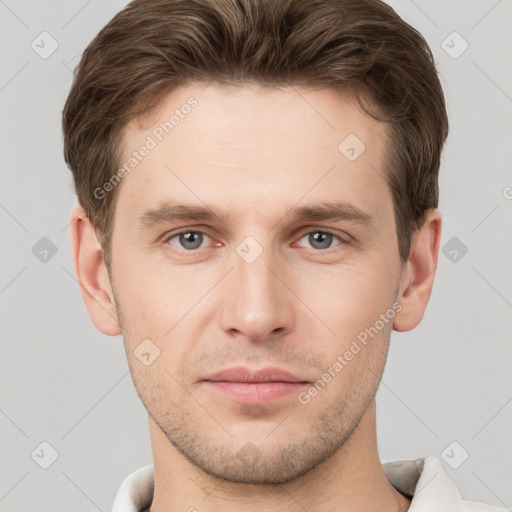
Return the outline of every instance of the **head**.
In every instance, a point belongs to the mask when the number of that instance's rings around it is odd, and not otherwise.
[[[440,155],[448,130],[442,90],[427,42],[387,5],[375,0],[282,0],[133,1],[97,35],[82,56],[63,114],[64,150],[80,204],[73,214],[72,233],[75,266],[89,312],[97,328],[110,336],[122,333],[134,384],[152,420],[181,455],[211,474],[233,481],[270,483],[289,480],[307,472],[338,450],[352,433],[373,401],[384,366],[392,329],[411,330],[421,321],[433,283],[442,221],[437,210]],[[306,383],[298,392],[264,404],[240,403],[211,388],[207,376],[234,366],[284,368]],[[250,462],[239,456],[250,441],[259,452]],[[293,421],[278,422],[293,412]]]

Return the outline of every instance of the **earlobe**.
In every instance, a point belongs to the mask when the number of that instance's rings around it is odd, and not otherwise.
[[[398,331],[408,331],[417,326],[423,318],[432,290],[437,264],[441,233],[442,220],[440,212],[436,209],[429,211],[422,226],[413,234],[409,257],[404,266],[400,283],[400,289],[397,300],[402,306],[401,311],[396,315],[393,328]]]
[[[103,256],[101,246],[96,236],[95,230],[83,206],[78,206],[72,212],[70,226],[74,268],[80,285],[82,297],[92,320],[95,326],[103,333],[112,336],[121,334],[115,306],[114,298]]]

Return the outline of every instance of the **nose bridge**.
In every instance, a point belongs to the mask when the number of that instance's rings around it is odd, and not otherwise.
[[[253,237],[247,237],[237,246],[233,259],[234,268],[231,277],[230,300],[224,301],[223,322],[225,329],[234,329],[242,333],[251,340],[263,340],[277,330],[284,331],[288,330],[291,319],[291,310],[284,285],[275,275],[283,272],[283,267],[278,254],[274,251],[270,242],[271,237],[266,237],[266,244],[260,242]]]

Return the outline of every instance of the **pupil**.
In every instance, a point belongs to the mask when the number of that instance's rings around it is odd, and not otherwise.
[[[313,241],[312,245],[315,247],[315,244],[321,246],[315,248],[328,248],[330,245],[332,235],[328,233],[318,232],[316,232],[312,235]]]
[[[201,237],[200,233],[194,232],[189,232],[181,234],[183,246],[187,248],[192,249],[198,248],[201,244]],[[199,243],[196,242],[199,240]],[[192,247],[190,245],[191,243]]]

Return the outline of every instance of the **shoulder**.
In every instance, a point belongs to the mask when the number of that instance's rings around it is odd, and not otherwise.
[[[507,512],[511,510],[480,503],[464,500],[455,484],[449,477],[441,463],[437,458],[431,456],[414,460],[405,460],[388,462],[383,464],[384,471],[391,484],[400,492],[408,497],[412,498],[410,511],[421,512],[434,510],[438,512]]]

